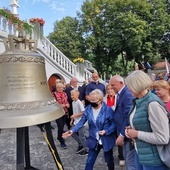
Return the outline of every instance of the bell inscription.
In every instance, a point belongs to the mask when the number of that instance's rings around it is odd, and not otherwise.
[[[31,80],[32,78],[31,74],[30,76],[28,75],[10,75],[6,77],[7,81],[7,86],[12,90],[21,90],[26,88],[29,89],[34,89],[35,87],[35,81]]]
[[[6,51],[0,55],[0,103],[0,128],[9,128],[24,127],[49,122],[59,118],[64,115],[63,108],[56,102],[49,89],[47,82],[46,74],[45,69],[45,61],[43,57],[36,51],[37,45],[37,41],[20,36],[16,37],[9,35],[7,39],[3,39]]]

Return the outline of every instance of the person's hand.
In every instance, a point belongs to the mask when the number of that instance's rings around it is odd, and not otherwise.
[[[90,101],[90,99],[89,95],[87,95],[85,96],[86,100]]]
[[[116,145],[123,146],[124,144],[124,137],[120,135],[119,135],[117,139],[116,140]]]
[[[85,105],[85,100],[80,101],[84,104],[82,105]]]
[[[73,126],[73,123],[74,119],[71,119],[70,124],[70,126]]]
[[[62,134],[62,138],[66,138],[72,135],[73,134],[72,130],[70,130]]]
[[[104,136],[106,132],[104,131],[106,130],[101,130],[103,131],[99,131],[99,135],[103,136],[103,134]]]
[[[74,119],[76,118],[76,114],[74,114],[69,118]]]
[[[127,129],[127,133],[125,130],[126,136],[128,136],[130,138],[137,138],[138,136],[138,131],[134,129]]]
[[[125,130],[125,134],[127,138],[131,138],[128,133],[128,130],[132,128],[129,126],[127,126]]]
[[[68,108],[71,106],[68,104],[64,105]]]

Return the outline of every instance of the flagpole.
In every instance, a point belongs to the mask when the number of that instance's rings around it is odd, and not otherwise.
[[[169,64],[166,58],[165,57],[165,61],[166,71],[168,75],[169,73]]]

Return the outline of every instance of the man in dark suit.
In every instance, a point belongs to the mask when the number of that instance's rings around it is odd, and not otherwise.
[[[132,94],[125,85],[123,77],[119,76],[120,75],[115,75],[110,79],[110,83],[112,87],[117,95],[117,98],[115,112],[114,117],[116,125],[117,131],[117,136],[116,144],[121,147],[122,145],[123,149],[123,155],[125,159],[126,163],[126,170],[135,170],[135,150],[131,143],[131,142],[125,135],[125,127],[130,125],[129,124],[128,114],[132,106],[132,101],[133,97]],[[120,161],[120,166],[121,164],[121,159]]]
[[[70,125],[70,121],[71,121],[70,117],[72,116],[73,112],[72,105],[72,101],[73,101],[71,97],[71,93],[70,92],[74,89],[78,90],[80,92],[79,97],[80,101],[84,102],[82,103],[85,104],[85,87],[80,86],[78,85],[78,81],[76,77],[72,77],[70,81],[70,87],[66,88],[66,89],[65,91],[68,97],[68,101],[70,105],[70,107],[68,109],[68,116],[66,120],[66,123],[68,127],[69,130],[71,126]]]

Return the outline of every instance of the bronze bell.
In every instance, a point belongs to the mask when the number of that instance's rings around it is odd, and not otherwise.
[[[23,38],[22,36],[15,37],[9,34],[8,39],[3,40],[5,47],[5,52],[0,55],[0,129],[7,128],[14,128],[23,127],[40,124],[52,121],[59,118],[64,115],[63,109],[55,100],[52,96],[48,87],[46,75],[45,70],[45,60],[40,54],[35,51],[37,46],[37,41],[35,40]]]

